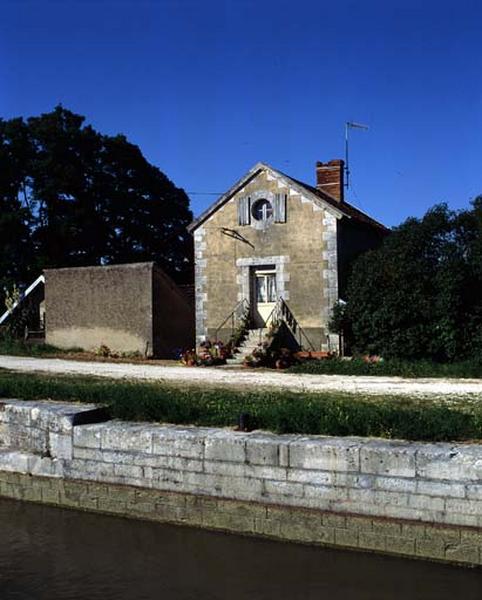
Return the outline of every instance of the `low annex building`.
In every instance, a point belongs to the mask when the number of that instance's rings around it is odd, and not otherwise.
[[[147,357],[164,357],[173,358],[176,350],[192,346],[194,337],[194,324],[193,309],[188,299],[172,280],[153,262],[116,265],[52,269],[45,270],[45,292],[46,342],[56,347],[65,348],[79,347],[85,350],[94,350],[105,344],[112,351],[123,353],[137,353]]]
[[[265,328],[278,304],[282,303],[314,350],[337,350],[339,337],[329,335],[327,326],[334,304],[343,297],[349,263],[359,254],[380,244],[387,231],[385,227],[344,200],[344,161],[334,160],[327,163],[318,162],[316,166],[316,187],[301,182],[263,163],[258,163],[191,224],[189,229],[194,235],[195,257],[196,334],[197,343],[213,338],[228,339],[232,332],[235,315],[245,306],[249,310],[250,328]]]

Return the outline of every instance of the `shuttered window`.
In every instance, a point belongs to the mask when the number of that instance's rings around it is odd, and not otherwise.
[[[278,223],[286,223],[286,212],[287,198],[287,194],[283,194],[278,193],[275,194],[274,209],[274,221]]]
[[[250,208],[251,200],[249,196],[247,197],[240,197],[238,200],[238,225],[249,225],[251,219]]]

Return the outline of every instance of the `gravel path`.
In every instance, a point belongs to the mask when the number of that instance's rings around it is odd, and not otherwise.
[[[384,395],[389,394],[419,396],[455,396],[478,395],[482,400],[482,380],[472,379],[406,379],[395,377],[294,374],[272,371],[240,370],[220,368],[201,368],[191,367],[79,361],[58,359],[5,356],[0,356],[0,368],[26,372],[44,372],[60,374],[99,376],[103,377],[134,380],[165,381],[187,384],[206,384],[229,387],[272,388],[283,389],[301,392],[323,392],[327,391]]]

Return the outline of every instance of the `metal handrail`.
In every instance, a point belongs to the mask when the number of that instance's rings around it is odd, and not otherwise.
[[[270,314],[264,323],[265,328],[269,323],[275,322],[276,324],[283,322],[287,325],[293,335],[298,342],[300,348],[303,348],[303,337],[313,352],[316,350],[315,347],[296,319],[293,313],[284,299],[280,297]]]
[[[239,308],[243,306],[243,311],[241,317],[241,319],[245,317],[249,313],[250,307],[249,303],[246,299],[242,299],[235,307],[233,310],[217,328],[215,331],[215,340],[218,341],[218,335],[220,330],[225,326],[228,321],[231,321],[231,335],[235,334],[234,333],[236,320],[237,316],[239,319]]]

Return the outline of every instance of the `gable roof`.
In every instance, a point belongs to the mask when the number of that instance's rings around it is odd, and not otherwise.
[[[218,198],[215,202],[188,226],[188,231],[192,232],[203,223],[215,212],[225,204],[241,189],[258,176],[261,172],[266,171],[276,178],[280,179],[285,183],[286,187],[290,187],[302,195],[309,197],[314,203],[335,215],[338,218],[346,217],[383,231],[388,231],[385,226],[345,201],[341,202],[330,194],[293,178],[287,175],[265,163],[258,162],[240,179],[225,193]]]

